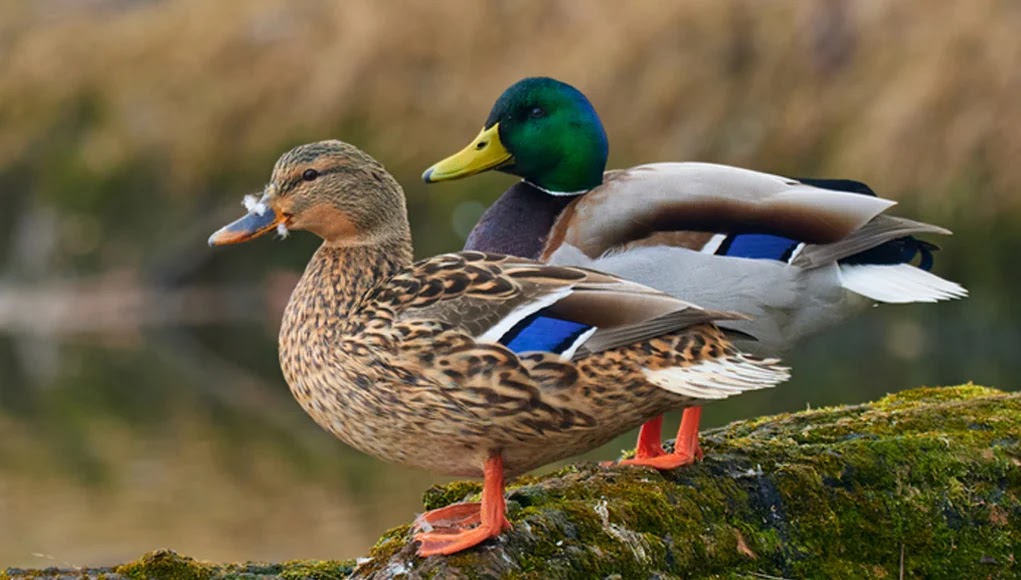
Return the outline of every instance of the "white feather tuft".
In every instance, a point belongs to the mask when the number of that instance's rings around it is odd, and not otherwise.
[[[277,234],[280,239],[284,239],[288,237],[289,233],[289,230],[284,222],[279,222],[276,227]]]
[[[646,378],[655,385],[673,393],[701,400],[721,399],[747,391],[772,387],[790,378],[789,368],[778,365],[778,359],[759,359],[742,355],[732,357],[705,361],[687,366],[652,370],[643,368]]]
[[[252,194],[246,194],[243,199],[242,204],[249,212],[253,212],[260,216],[264,215],[269,209],[267,205],[256,196]]]
[[[844,288],[873,300],[886,303],[907,303],[918,302],[931,303],[940,301],[967,297],[968,291],[957,283],[949,281],[909,264],[898,264],[894,265],[840,265],[841,284]]]

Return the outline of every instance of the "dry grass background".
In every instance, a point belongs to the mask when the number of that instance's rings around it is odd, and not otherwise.
[[[92,175],[110,175],[139,160],[165,169],[160,184],[168,194],[195,195],[225,167],[257,169],[260,181],[269,172],[265,162],[297,139],[337,135],[369,148],[411,186],[423,166],[471,138],[501,89],[522,76],[546,73],[572,82],[590,95],[608,125],[615,162],[702,159],[789,173],[846,175],[865,179],[895,198],[925,197],[928,214],[983,216],[1002,210],[1018,211],[1021,173],[1021,5],[1008,1],[879,0],[631,2],[461,2],[269,0],[240,1],[22,0],[0,7],[0,123],[0,172],[27,165],[42,173],[46,163],[71,163]],[[68,112],[84,107],[88,112],[68,129]],[[59,137],[61,148],[46,147]]]
[[[1016,350],[1008,332],[1019,318],[1011,268],[1002,268],[995,255],[1013,255],[1021,216],[1021,4],[1012,0],[696,0],[677,2],[408,0],[5,0],[0,2],[0,276],[4,257],[19,235],[32,242],[39,223],[55,223],[56,251],[34,269],[41,277],[141,269],[174,244],[186,261],[217,260],[213,277],[252,281],[235,267],[247,260],[253,272],[266,273],[266,256],[291,253],[276,262],[294,270],[307,256],[309,243],[299,235],[293,244],[263,245],[264,251],[199,252],[206,235],[221,218],[211,208],[235,211],[241,194],[260,186],[276,156],[294,143],[335,136],[358,144],[383,161],[407,188],[417,245],[421,256],[459,247],[450,215],[470,199],[488,201],[511,179],[495,175],[426,189],[418,174],[474,137],[493,101],[508,84],[531,74],[566,79],[590,96],[609,129],[612,166],[664,160],[717,161],[791,175],[840,176],[865,180],[887,197],[907,202],[907,213],[966,232],[993,232],[1006,250],[964,233],[948,241],[940,273],[964,281],[981,297],[924,316],[946,315],[960,326],[932,332],[924,365],[868,359],[877,390],[914,371],[999,384],[982,373]],[[357,556],[385,526],[403,522],[418,504],[423,475],[361,462],[356,471],[388,470],[363,485],[392,480],[403,490],[357,510],[335,476],[289,485],[301,476],[259,456],[270,444],[253,442],[251,433],[226,438],[222,455],[209,455],[202,441],[225,436],[160,428],[154,436],[135,430],[105,438],[98,408],[120,421],[136,411],[123,398],[158,407],[154,379],[140,370],[135,384],[119,384],[128,353],[99,352],[114,370],[90,375],[62,368],[64,385],[25,396],[41,409],[53,406],[77,412],[81,436],[63,414],[0,421],[0,520],[27,522],[25,527],[0,531],[0,563],[41,563],[25,555],[33,551],[97,564],[165,544],[208,558]],[[89,446],[111,461],[126,460],[128,476],[167,465],[184,468],[154,482],[116,479],[113,491],[81,494],[67,482],[41,483],[23,465],[38,460],[44,472],[62,463],[62,455],[15,462],[19,441],[32,453],[53,431],[67,431],[60,442],[94,440]],[[277,376],[270,338],[258,336],[267,355],[242,359],[253,344],[233,345],[240,332],[218,338],[246,366],[256,360],[280,391],[281,412],[294,412]],[[846,347],[802,358],[803,377],[825,377],[829,400],[850,400],[837,393],[829,365]],[[269,474],[248,478],[215,473],[223,456],[251,459],[255,470]],[[173,376],[164,389],[191,402],[199,379]],[[0,406],[8,405],[6,346],[0,333]],[[925,335],[914,325],[910,340],[886,339],[920,349]],[[803,407],[811,378],[785,408]],[[142,358],[160,376],[170,371]],[[132,448],[131,437],[153,437]]]

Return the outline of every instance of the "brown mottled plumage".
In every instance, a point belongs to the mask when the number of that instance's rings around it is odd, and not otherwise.
[[[421,554],[450,553],[473,545],[506,529],[502,499],[503,472],[513,475],[591,449],[669,409],[775,384],[787,378],[786,368],[739,353],[711,321],[734,318],[734,314],[706,311],[657,291],[604,274],[576,268],[546,266],[531,260],[474,252],[441,255],[412,264],[410,235],[401,188],[374,159],[346,143],[329,141],[296,147],[279,159],[259,207],[209,238],[212,245],[243,241],[279,226],[308,229],[325,238],[291,296],[280,333],[280,359],[285,379],[302,407],[324,428],[352,446],[382,459],[460,476],[485,476],[486,486],[481,507],[470,504],[425,515],[422,526],[454,529],[421,534]],[[499,341],[505,334],[527,322],[526,315],[538,312],[590,328],[570,349],[516,353]]]

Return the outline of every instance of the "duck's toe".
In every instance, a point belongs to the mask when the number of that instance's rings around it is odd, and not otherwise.
[[[696,458],[695,454],[688,452],[676,453],[663,454],[655,457],[635,458],[620,461],[618,465],[629,465],[651,467],[660,470],[672,470],[683,466],[692,464],[696,462]],[[699,457],[702,455],[699,450]]]
[[[463,502],[453,504],[423,513],[417,517],[412,527],[415,531],[428,532],[438,531],[440,532],[462,530],[478,526],[481,522],[481,504],[477,502]]]
[[[499,518],[501,520],[488,525],[480,523],[477,527],[452,533],[440,532],[436,531],[419,533],[414,536],[414,540],[422,542],[417,551],[418,556],[425,557],[435,555],[447,555],[459,552],[477,545],[492,537],[496,537],[502,532],[511,528],[510,523],[504,518]]]

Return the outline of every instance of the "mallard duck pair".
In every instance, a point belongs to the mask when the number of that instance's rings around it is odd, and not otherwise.
[[[503,478],[591,449],[667,410],[775,385],[789,376],[776,360],[742,354],[713,322],[741,316],[701,308],[664,293],[612,276],[578,268],[545,265],[533,260],[479,252],[446,254],[414,263],[402,189],[380,164],[357,148],[336,140],[295,147],[279,159],[260,200],[248,204],[248,214],[210,236],[211,246],[241,242],[275,230],[306,229],[325,240],[310,261],[285,310],[279,341],[282,372],[294,396],[319,425],[354,447],[379,458],[454,475],[484,477],[481,503],[457,504],[421,515],[420,555],[449,554],[477,544],[509,527],[504,514]]]
[[[883,213],[896,203],[880,198],[863,182],[829,179],[793,179],[734,167],[705,163],[655,163],[607,173],[608,141],[602,124],[591,102],[576,88],[551,78],[527,78],[511,86],[496,101],[479,135],[463,150],[426,170],[422,178],[429,183],[455,179],[494,169],[522,177],[490,207],[469,235],[465,249],[510,254],[554,264],[591,268],[636,281],[707,308],[745,313],[750,319],[722,321],[719,326],[745,333],[751,340],[737,341],[742,350],[775,357],[806,338],[878,303],[933,302],[966,296],[965,288],[930,273],[936,246],[912,237],[919,234],[950,234],[946,229]],[[634,457],[629,463],[668,469],[692,462],[700,453],[697,438],[700,409],[692,406],[685,411],[673,454],[664,454],[660,443],[661,417],[643,425]]]
[[[426,174],[435,180],[498,167],[528,176],[488,212],[468,244],[501,252],[466,251],[414,262],[402,189],[377,161],[351,145],[334,140],[299,146],[280,157],[259,200],[248,203],[249,213],[210,236],[211,246],[242,242],[272,231],[307,229],[324,239],[290,298],[280,333],[280,365],[294,396],[317,423],[350,445],[379,458],[459,476],[481,476],[484,480],[481,502],[456,504],[420,516],[419,555],[449,554],[471,547],[508,529],[503,496],[504,478],[588,450],[647,420],[648,460],[662,456],[656,420],[663,412],[774,385],[789,377],[777,360],[743,352],[734,344],[732,328],[746,339],[763,325],[729,309],[707,309],[681,299],[691,287],[704,302],[718,283],[742,297],[733,310],[768,310],[752,278],[775,268],[789,272],[788,318],[797,319],[800,300],[824,303],[844,287],[815,289],[806,281],[829,263],[838,279],[848,258],[893,242],[901,254],[929,254],[930,247],[905,237],[923,225],[901,219],[898,231],[881,214],[891,203],[871,197],[827,191],[781,178],[714,165],[686,173],[676,164],[638,168],[603,178],[605,136],[597,179],[570,135],[562,135],[571,170],[544,169],[556,158],[527,152],[529,140],[510,139],[504,131],[528,126],[528,119],[563,118],[551,104],[517,97],[511,88],[494,110],[497,114],[473,148],[482,152],[504,149],[503,158],[449,172],[463,153]],[[688,273],[672,265],[680,250],[713,261],[745,260],[748,270],[726,265],[723,275],[696,261]],[[780,235],[795,245],[772,261],[738,252],[739,248],[767,248]],[[669,467],[684,453],[695,454],[697,423],[668,461],[645,463]],[[567,180],[584,166],[589,174],[577,189]],[[624,278],[566,264],[571,262],[628,274]],[[571,97],[574,106],[591,106],[571,93],[551,90],[550,97]],[[667,284],[673,274],[701,282],[678,287]],[[928,290],[952,294],[949,283]],[[684,188],[680,174],[700,184]],[[792,324],[771,322],[780,334]],[[778,284],[787,278],[774,276],[762,284]],[[630,280],[663,286],[663,292]]]

